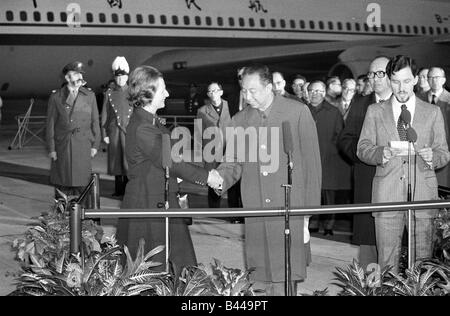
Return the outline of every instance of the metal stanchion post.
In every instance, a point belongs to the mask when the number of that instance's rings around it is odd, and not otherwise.
[[[70,250],[71,254],[76,254],[80,252],[81,238],[81,229],[82,209],[81,204],[75,202],[71,205],[70,212],[69,229],[70,227]]]
[[[95,209],[100,209],[100,189],[99,178],[99,174],[95,173],[91,175],[93,176],[94,181],[92,189],[93,204],[93,208]]]

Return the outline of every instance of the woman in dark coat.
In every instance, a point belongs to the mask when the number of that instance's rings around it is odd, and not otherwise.
[[[169,130],[165,128],[156,114],[157,110],[164,107],[164,102],[168,95],[162,75],[158,70],[149,66],[137,67],[131,74],[129,81],[129,100],[135,108],[127,128],[125,153],[129,168],[128,173],[129,181],[127,185],[122,205],[122,209],[156,209],[164,205],[164,188],[165,174],[162,164],[162,134],[168,134]],[[145,253],[158,246],[165,245],[165,218],[131,218],[129,219],[119,219],[117,235],[119,243],[127,245],[133,258],[136,254],[139,239],[145,238]],[[182,218],[170,218],[169,222],[170,240],[170,255],[169,259],[176,273],[180,273],[183,267],[197,264],[193,246],[186,219]],[[169,194],[170,208],[179,208],[177,197],[178,186],[177,177],[202,185],[207,184],[208,172],[204,169],[188,163],[173,163],[170,171]],[[160,270],[164,270],[165,252],[163,251],[151,259],[161,263]]]

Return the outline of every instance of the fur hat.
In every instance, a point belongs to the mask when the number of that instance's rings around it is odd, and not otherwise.
[[[125,58],[126,57],[119,56],[117,57],[116,57],[112,64],[112,70],[114,74],[114,76],[128,75],[129,73],[129,67],[128,63]]]

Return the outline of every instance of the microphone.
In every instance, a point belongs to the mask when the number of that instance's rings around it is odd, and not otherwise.
[[[163,168],[170,168],[172,167],[171,150],[171,146],[170,135],[168,134],[163,134],[162,137],[162,164]]]
[[[408,127],[406,130],[407,141],[413,143],[415,143],[417,140],[418,136],[416,132],[412,127]]]
[[[293,143],[291,129],[290,122],[288,121],[284,121],[282,122],[283,136],[283,143],[284,151],[287,155],[288,157],[288,166],[292,171],[293,167],[292,157],[293,147]]]
[[[293,144],[291,130],[289,121],[283,121],[282,123],[283,135],[283,139],[284,151],[287,155],[291,155],[293,150]]]

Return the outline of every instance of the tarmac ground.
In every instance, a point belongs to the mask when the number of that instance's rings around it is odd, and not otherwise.
[[[17,130],[17,126],[13,124],[0,126],[0,295],[6,295],[14,290],[14,276],[20,270],[19,264],[14,258],[14,254],[11,250],[11,245],[13,240],[23,235],[28,225],[32,225],[33,218],[50,209],[53,200],[54,188],[48,184],[49,161],[43,143],[33,136],[23,148],[14,148],[8,150]],[[200,218],[194,220],[190,228],[198,262],[207,266],[216,258],[223,262],[225,266],[241,269],[245,269],[244,256],[244,224],[231,223],[223,219],[213,218]],[[311,240],[312,262],[307,271],[308,275],[306,280],[299,285],[298,294],[311,294],[316,290],[328,289],[330,295],[336,295],[339,289],[333,282],[335,267],[346,267],[357,255],[358,248],[349,243],[350,237],[348,226],[344,221],[339,225],[343,230],[336,229],[334,237],[323,238],[321,234],[313,234]],[[106,174],[106,153],[101,150],[93,160],[93,171],[100,174],[101,207],[120,208],[120,200],[110,197],[113,191],[114,179]],[[182,191],[189,193],[191,207],[207,207],[206,189],[195,185],[183,184]],[[114,233],[114,221],[103,222],[107,232]]]

